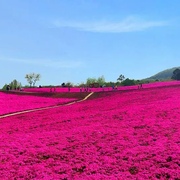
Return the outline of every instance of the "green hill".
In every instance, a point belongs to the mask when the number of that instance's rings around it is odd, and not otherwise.
[[[173,75],[173,71],[178,68],[180,69],[180,67],[172,67],[174,68],[167,69],[156,74],[150,77],[145,79],[146,80],[167,80],[171,79],[172,75]]]

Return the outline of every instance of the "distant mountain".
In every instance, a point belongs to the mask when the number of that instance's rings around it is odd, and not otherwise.
[[[172,67],[174,68],[167,69],[156,74],[148,78],[145,79],[148,80],[166,80],[171,79],[172,75],[173,75],[173,71],[178,68],[180,69],[180,67]]]

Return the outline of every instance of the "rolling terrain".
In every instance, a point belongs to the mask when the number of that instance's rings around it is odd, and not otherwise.
[[[121,90],[105,92],[97,92],[88,100],[68,106],[62,106],[57,108],[45,110],[4,118],[1,119],[0,124],[1,125],[0,134],[1,139],[0,144],[0,179],[6,180],[13,179],[36,179],[51,180],[92,179],[96,180],[103,179],[117,180],[130,179],[171,179],[176,180],[180,179],[180,144],[179,140],[180,134],[180,84],[172,84],[174,85],[155,83],[141,89],[133,88],[129,90]],[[23,102],[27,104],[29,96],[28,95],[27,100]],[[35,101],[28,101],[33,105]],[[47,101],[51,102],[49,97]],[[0,99],[4,96],[1,94]],[[19,96],[20,100],[23,97]]]

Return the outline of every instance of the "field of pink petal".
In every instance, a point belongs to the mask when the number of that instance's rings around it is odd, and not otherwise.
[[[46,88],[48,87],[37,88],[37,87],[35,88],[24,88],[23,91],[28,92],[81,92],[88,91],[95,92],[110,91],[115,90],[117,89],[112,89],[112,87],[107,87],[89,88],[87,90],[86,86],[85,88],[75,87],[71,87],[70,89],[67,87],[52,87]],[[159,82],[155,82],[147,83],[143,84],[143,88],[153,88],[160,87],[173,86],[180,85],[180,81],[178,81],[172,80],[174,81]],[[134,85],[130,86],[119,86],[118,85],[117,90],[133,90],[138,89],[138,86],[140,85]]]
[[[113,180],[124,179],[153,179],[167,179],[180,180],[180,86],[173,87],[153,88],[129,91],[104,92],[96,95],[96,98],[69,106],[65,106],[54,109],[40,111],[1,119],[0,124],[1,127],[0,132],[0,179],[43,179],[56,180],[60,179],[69,180],[73,179],[78,180],[83,179],[109,179]]]
[[[0,111],[0,115],[17,112],[25,110],[27,110],[39,108],[51,106],[63,104],[69,102],[76,100],[75,98],[54,98],[42,97],[32,96],[22,95],[12,94],[0,92],[0,105],[1,103]]]

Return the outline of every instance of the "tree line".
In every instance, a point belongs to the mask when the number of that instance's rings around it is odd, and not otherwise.
[[[32,87],[34,87],[37,81],[39,81],[41,76],[40,74],[32,73],[28,73],[30,74],[26,74],[25,77],[25,78],[29,84],[30,87],[34,86]],[[21,90],[22,86],[22,84],[18,81],[15,79],[9,83],[4,85],[2,89],[5,90]]]
[[[148,83],[149,81],[148,82],[144,80],[137,80],[126,78],[125,77],[123,74],[120,74],[116,82],[108,82],[106,81],[104,76],[101,76],[97,78],[87,78],[86,82],[85,83],[81,83],[77,85],[75,85],[71,82],[64,82],[60,85],[63,87],[74,87],[72,86],[81,87],[87,86],[90,87],[103,87],[108,86],[106,87],[113,86],[129,86],[139,84]],[[26,79],[29,85],[29,87],[35,87],[37,81],[39,81],[41,77],[41,75],[37,73],[30,73],[25,75],[25,79]],[[6,91],[9,87],[9,90],[13,90],[20,89],[22,86],[22,84],[18,81],[15,79],[9,83],[4,85],[2,89]],[[171,79],[176,80],[180,80],[180,68],[179,70],[178,68],[174,70]]]

